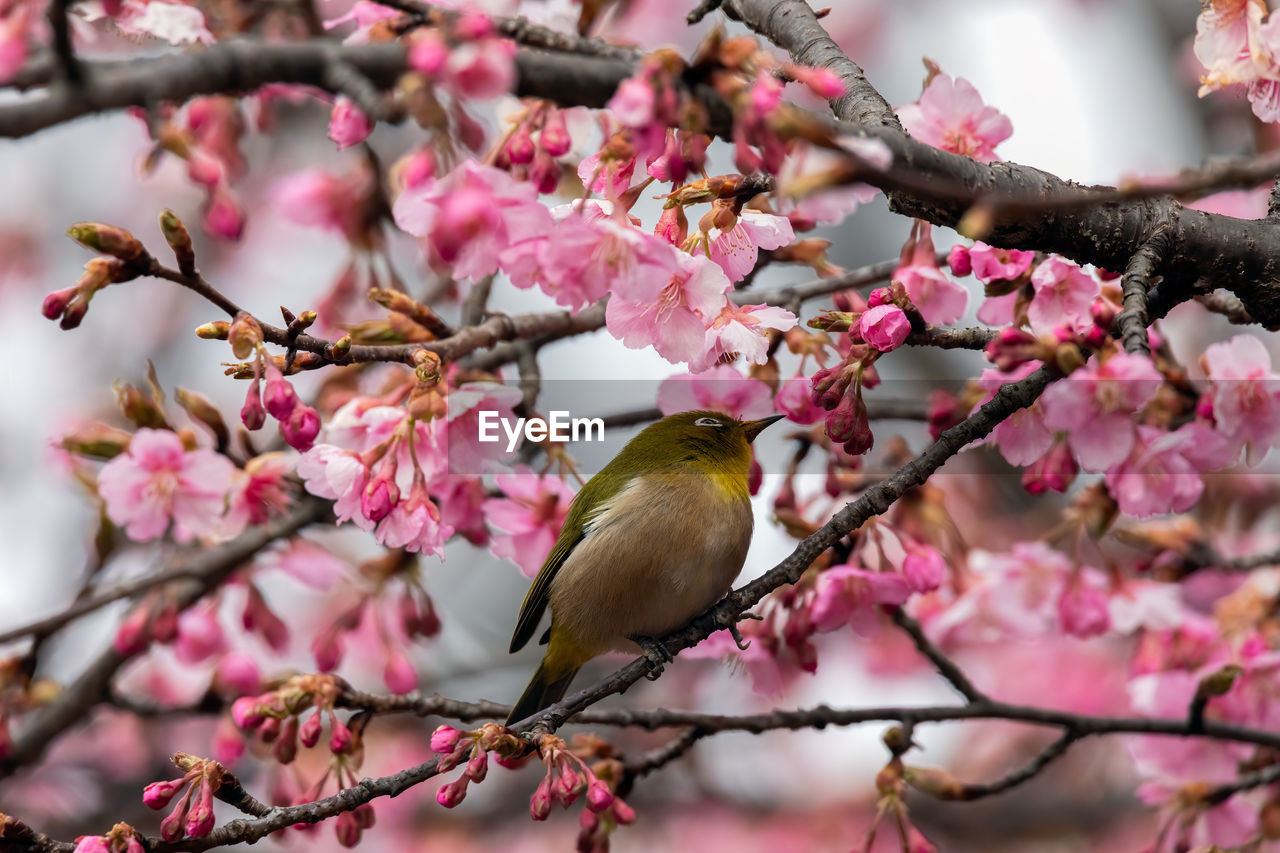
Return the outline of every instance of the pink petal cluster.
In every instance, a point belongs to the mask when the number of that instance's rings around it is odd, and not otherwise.
[[[372,132],[374,124],[359,108],[345,96],[339,96],[335,101],[331,110],[327,136],[337,145],[338,151],[363,142]]]
[[[338,522],[353,521],[361,530],[374,531],[376,539],[388,547],[402,547],[412,552],[432,553],[442,557],[444,542],[454,533],[429,495],[428,486],[442,476],[447,465],[445,421],[438,419],[426,422],[411,418],[405,410],[357,397],[336,412],[325,430],[325,439],[301,455],[296,469],[308,492],[335,501],[334,509]]]
[[[476,280],[498,271],[500,254],[518,243],[549,234],[553,224],[551,213],[537,199],[537,190],[532,184],[515,181],[509,173],[468,159],[440,179],[430,179],[403,189],[393,205],[393,215],[398,226],[407,232],[421,238],[433,265],[451,269],[456,278]]]
[[[495,556],[511,560],[529,577],[535,577],[559,535],[575,491],[559,477],[536,475],[526,468],[511,473],[496,475],[495,484],[506,497],[486,500],[482,510],[489,523],[500,532],[493,535],[490,549]]]
[[[898,108],[897,113],[905,129],[913,136],[935,147],[953,153],[971,157],[981,162],[989,162],[999,159],[993,148],[1012,134],[1012,125],[1008,118],[993,107],[985,105],[975,87],[963,78],[953,79],[945,74],[935,74],[918,101]]]
[[[350,243],[363,242],[368,228],[368,218],[376,185],[368,169],[357,169],[339,176],[321,169],[310,169],[286,176],[273,186],[272,193],[277,209],[289,220],[302,226],[323,228],[341,233]]]
[[[91,22],[109,19],[112,26],[129,35],[154,38],[174,45],[199,43],[210,44],[215,40],[207,25],[204,14],[195,4],[183,2],[168,2],[164,0],[123,0],[115,3],[103,3],[99,9],[90,7],[83,12],[84,19]]]
[[[899,266],[893,276],[894,280],[901,282],[915,307],[927,322],[935,324],[955,323],[963,315],[968,301],[968,291],[939,268],[931,234],[931,225],[917,220],[911,235],[903,246]]]
[[[214,451],[202,448],[187,450],[178,436],[172,431],[142,428],[135,433],[126,452],[109,461],[99,473],[99,493],[105,503],[108,517],[134,540],[145,541],[161,535],[173,524],[173,536],[181,542],[214,533],[223,514],[236,469],[231,461]]]
[[[893,304],[881,304],[871,308],[862,314],[859,320],[859,331],[864,341],[878,351],[888,352],[900,347],[911,331],[910,321],[902,309]]]
[[[29,44],[33,43],[36,30],[43,24],[44,19],[40,12],[40,5],[33,2],[6,3],[0,14],[0,84],[6,83],[12,79],[26,62],[29,51]]]
[[[725,359],[736,356],[756,364],[766,364],[769,339],[768,330],[785,332],[796,326],[798,318],[786,309],[765,305],[739,305],[725,298],[724,306],[719,314],[712,318],[706,329],[703,355],[690,362],[690,369],[695,373],[705,371]]]
[[[1096,356],[1084,367],[1046,389],[1041,401],[1045,424],[1051,429],[1065,432],[1076,460],[1084,471],[1102,472],[1128,457],[1135,441],[1134,414],[1154,397],[1164,379],[1147,356],[1120,352],[1101,362]]]
[[[1204,68],[1199,95],[1237,84],[1244,84],[1254,114],[1264,122],[1273,122],[1280,119],[1280,21],[1274,16],[1268,16],[1266,3],[1261,0],[1207,0],[1197,20],[1194,53]]]
[[[809,611],[814,627],[819,631],[831,631],[848,623],[859,636],[870,637],[879,633],[881,605],[895,606],[904,604],[912,591],[907,579],[897,573],[872,571],[851,565],[837,565],[825,570],[818,577]]]
[[[709,247],[709,258],[722,268],[731,282],[741,281],[757,264],[760,249],[776,249],[788,245],[796,239],[789,218],[744,208],[737,216],[735,224],[727,230],[713,228],[705,234],[705,240],[696,239],[692,248],[695,254],[703,253],[704,245]]]
[[[1208,400],[1202,399],[1201,406],[1211,406],[1213,420],[1217,431],[1229,438],[1246,446],[1249,465],[1258,464],[1270,448],[1280,442],[1280,376],[1272,371],[1270,354],[1263,341],[1251,335],[1241,334],[1228,341],[1212,344],[1205,351],[1201,361],[1213,386]]]
[[[1239,453],[1238,446],[1197,420],[1169,433],[1143,424],[1137,427],[1136,438],[1129,456],[1108,470],[1105,478],[1108,489],[1123,513],[1137,517],[1173,512],[1185,512],[1198,502],[1204,487],[1201,473],[1229,465]]]
[[[1092,325],[1091,309],[1100,292],[1100,284],[1095,277],[1084,272],[1076,264],[1056,256],[1051,256],[1037,266],[1031,277],[1034,295],[1027,312],[1032,331],[1037,334],[1047,333],[1060,326],[1076,331],[1084,331]]]
[[[693,410],[717,411],[741,419],[758,419],[772,414],[772,395],[768,385],[760,380],[743,375],[730,365],[720,365],[700,374],[677,374],[666,379],[660,384],[657,394],[657,405],[664,415]]]
[[[996,444],[1002,455],[1010,464],[1019,467],[1029,465],[1044,456],[1054,444],[1054,437],[1050,428],[1045,424],[1043,405],[1039,400],[1032,406],[1020,409],[1000,423],[991,433],[989,442]],[[1039,366],[1039,362],[1027,362],[1009,371],[1003,371],[993,368],[984,369],[977,383],[989,394],[983,401],[990,400],[1003,385],[1019,381],[1034,372]]]
[[[694,362],[702,358],[706,348],[707,326],[721,311],[725,303],[725,296],[732,286],[720,267],[704,257],[673,251],[677,267],[660,292],[649,298],[633,301],[617,293],[607,302],[606,323],[608,331],[630,348],[639,349],[652,345],[657,352],[672,363]]]

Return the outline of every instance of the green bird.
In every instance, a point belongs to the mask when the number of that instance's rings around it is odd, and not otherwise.
[[[754,525],[748,483],[752,440],[781,415],[745,422],[714,411],[690,411],[667,416],[643,430],[575,495],[558,538],[522,604],[509,651],[517,652],[532,638],[549,604],[552,624],[541,640],[548,648],[534,676],[507,719],[510,726],[561,700],[582,664],[607,651],[642,652],[655,661],[670,655],[655,641],[710,607],[726,594],[744,564]]]

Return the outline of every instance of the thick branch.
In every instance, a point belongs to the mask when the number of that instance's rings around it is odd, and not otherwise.
[[[1150,324],[1147,309],[1147,297],[1152,278],[1170,247],[1172,235],[1171,226],[1161,224],[1154,234],[1139,247],[1126,266],[1122,279],[1123,306],[1116,319],[1126,353],[1139,353],[1150,357],[1150,346],[1147,328]]]

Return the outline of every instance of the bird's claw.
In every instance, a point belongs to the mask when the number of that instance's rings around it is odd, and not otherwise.
[[[666,664],[674,659],[672,655],[661,642],[646,636],[635,636],[630,638],[634,642],[641,648],[649,665],[649,671],[646,676],[647,680],[654,681],[663,673]]]
[[[736,624],[730,626],[728,630],[733,638],[738,649],[745,652],[750,646],[750,641],[745,639]]]

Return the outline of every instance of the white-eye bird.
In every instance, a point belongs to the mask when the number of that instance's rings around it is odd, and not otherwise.
[[[508,726],[561,700],[582,664],[608,650],[663,655],[656,641],[712,606],[729,591],[745,560],[753,528],[748,479],[753,439],[781,415],[745,422],[714,411],[690,411],[667,416],[643,430],[575,495],[561,532],[522,605],[509,651],[515,653],[530,641],[549,604],[552,624],[541,640],[549,646],[538,669],[507,719]]]

